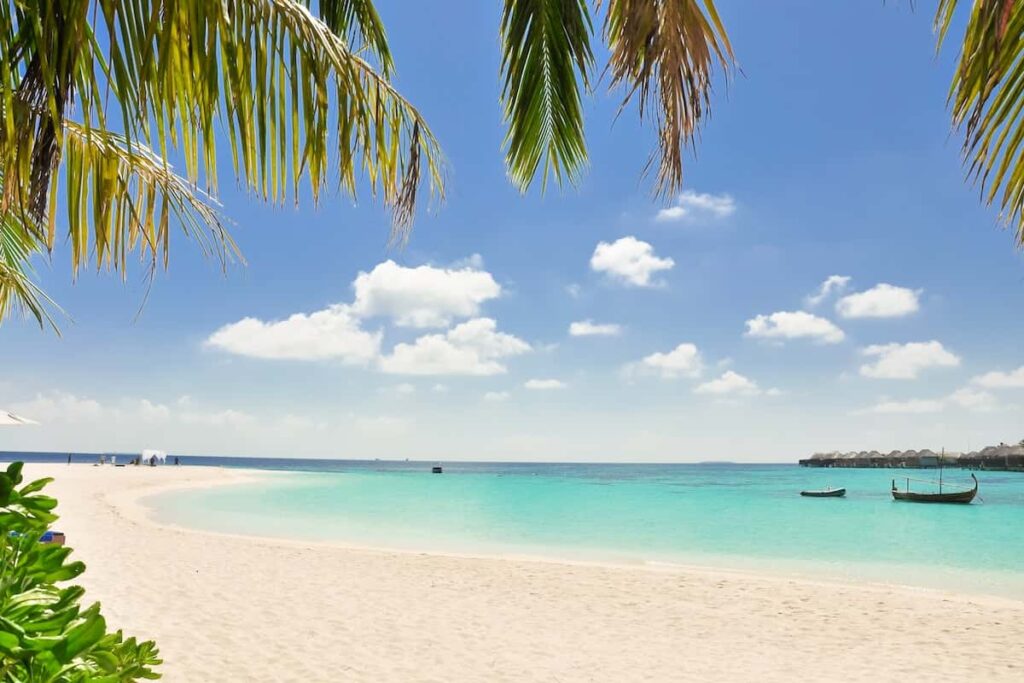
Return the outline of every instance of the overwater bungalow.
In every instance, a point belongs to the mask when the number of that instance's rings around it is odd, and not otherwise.
[[[893,450],[885,456],[886,466],[890,468],[899,468],[903,467],[903,451],[897,450]]]
[[[800,466],[817,467],[879,468],[934,468],[939,466],[1002,471],[1024,471],[1024,442],[1016,445],[1002,443],[998,446],[991,446],[970,453],[947,452],[937,453],[931,449],[899,451],[895,449],[884,455],[878,451],[821,452],[815,453],[809,458],[799,460]]]
[[[917,467],[924,468],[938,468],[940,455],[929,449],[923,449],[917,453]]]
[[[913,450],[902,451],[900,458],[901,462],[901,467],[911,468],[915,468],[919,466],[918,455],[918,451]]]

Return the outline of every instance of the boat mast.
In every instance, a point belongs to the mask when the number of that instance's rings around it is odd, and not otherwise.
[[[939,484],[939,493],[942,494],[942,479],[943,475],[944,455],[944,446],[941,451],[940,459],[939,464],[940,473]]]

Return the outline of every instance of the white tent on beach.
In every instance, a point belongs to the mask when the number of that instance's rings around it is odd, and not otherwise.
[[[144,449],[141,454],[141,462],[144,466],[150,464],[154,458],[157,463],[161,464],[165,464],[166,462],[167,455],[165,451],[154,449]]]

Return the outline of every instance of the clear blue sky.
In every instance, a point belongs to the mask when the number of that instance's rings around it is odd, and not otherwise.
[[[1,432],[0,448],[136,451],[151,446],[182,453],[383,458],[680,461],[716,459],[788,461],[819,450],[922,448],[962,450],[1023,437],[1024,369],[1024,259],[964,178],[944,103],[954,54],[935,56],[930,7],[902,3],[720,2],[743,72],[715,91],[713,116],[686,168],[686,199],[656,203],[639,175],[655,140],[630,111],[612,124],[619,97],[600,90],[586,105],[590,168],[580,188],[518,195],[503,170],[498,47],[499,2],[380,3],[399,69],[398,85],[430,121],[450,161],[450,198],[439,210],[421,214],[406,248],[388,249],[389,215],[368,196],[330,198],[319,209],[265,206],[236,189],[223,167],[221,199],[249,264],[224,273],[183,238],[173,243],[171,269],[159,275],[140,318],[134,319],[146,289],[141,265],[123,282],[114,275],[85,272],[73,284],[64,247],[39,267],[42,285],[72,315],[59,339],[23,320],[0,329],[0,406],[38,419],[41,426]],[[816,306],[807,301],[831,275],[838,284]],[[571,336],[570,323],[588,321],[597,335]]]

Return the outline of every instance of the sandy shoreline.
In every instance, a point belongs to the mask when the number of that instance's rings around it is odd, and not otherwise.
[[[192,467],[124,468],[28,464],[27,477],[55,476],[50,492],[60,498],[61,529],[89,569],[81,579],[90,599],[102,600],[109,621],[136,636],[157,639],[165,660],[162,669],[168,681],[248,680],[257,681],[422,681],[787,680],[797,677],[843,680],[1019,680],[1024,669],[1024,602],[873,584],[844,584],[697,569],[664,569],[383,551],[307,542],[233,536],[162,526],[150,521],[140,499],[169,488],[221,485],[274,475],[265,472]]]

